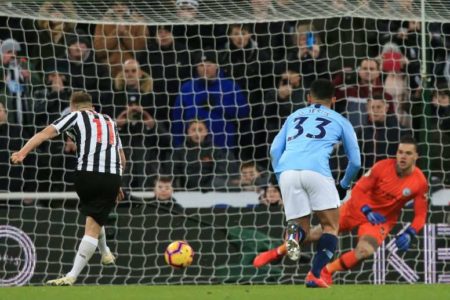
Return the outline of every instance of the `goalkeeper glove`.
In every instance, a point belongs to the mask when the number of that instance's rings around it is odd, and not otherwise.
[[[338,192],[340,200],[342,200],[346,197],[347,193],[347,189],[345,189],[339,184],[341,183],[337,183],[336,186],[336,188]]]
[[[416,236],[416,231],[412,227],[408,227],[403,233],[397,236],[395,242],[397,247],[399,251],[406,251],[409,249],[411,241],[412,238]]]
[[[380,224],[385,222],[386,220],[386,218],[381,214],[377,212],[373,212],[370,206],[368,205],[364,205],[361,209],[361,211],[366,217],[369,222],[374,225]]]

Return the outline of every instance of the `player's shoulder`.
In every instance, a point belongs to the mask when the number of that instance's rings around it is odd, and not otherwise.
[[[391,158],[387,158],[376,162],[372,167],[371,169],[378,172],[384,172],[395,173],[396,171],[395,167],[396,165],[396,160]]]
[[[72,119],[74,116],[77,117],[79,116],[81,112],[79,111],[67,111],[63,112],[63,113],[61,117],[61,119]]]
[[[342,126],[349,127],[353,128],[353,126],[349,120],[345,117],[339,113],[335,111],[333,111],[333,117],[338,121],[339,121]]]
[[[100,115],[102,115],[104,119],[109,120],[113,120],[113,118],[107,114],[103,113],[100,113]]]
[[[426,177],[422,170],[417,166],[416,166],[412,175],[413,175],[418,182],[419,184],[428,185],[428,182]]]
[[[384,167],[391,166],[395,166],[396,162],[396,159],[394,158],[388,158],[377,161],[374,165],[375,166],[380,166]]]

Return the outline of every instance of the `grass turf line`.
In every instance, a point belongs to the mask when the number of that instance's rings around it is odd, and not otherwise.
[[[450,285],[424,285],[420,284],[414,285],[400,284],[402,285],[385,285],[381,286],[367,285],[336,285],[329,289],[307,289],[302,285],[204,285],[196,286],[192,285],[176,286],[172,285],[156,286],[133,285],[125,286],[85,286],[63,287],[48,287],[47,286],[0,288],[0,299],[9,300],[35,299],[56,300],[106,299],[110,300],[143,299],[167,300],[171,299],[188,300],[233,300],[237,299],[250,300],[301,299],[328,300],[332,299],[359,300],[384,299],[397,300],[431,300],[450,299]]]

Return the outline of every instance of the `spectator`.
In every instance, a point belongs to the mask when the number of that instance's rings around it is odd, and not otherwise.
[[[76,147],[73,141],[67,136],[65,145],[63,136],[59,136],[46,143],[40,145],[37,150],[41,154],[37,156],[37,176],[39,183],[39,191],[64,191],[66,188],[64,177],[65,173],[67,182],[72,182],[73,171],[64,171],[61,166],[76,166],[76,158],[72,155],[63,155],[63,152],[75,154]],[[33,93],[34,99],[35,123],[36,127],[39,131],[63,115],[69,112],[70,97],[72,93],[72,89],[67,84],[67,71],[60,66],[52,70],[47,66],[48,73],[45,73],[45,85],[41,88],[37,87]],[[40,204],[49,204],[41,200]],[[53,64],[52,66],[57,67]]]
[[[356,131],[359,141],[362,158],[362,164],[363,172],[367,171],[378,161],[387,158],[395,156],[400,136],[407,133],[402,131],[395,114],[388,115],[389,106],[382,95],[375,95],[369,98],[367,104],[367,123],[358,130]]]
[[[114,92],[113,103],[102,103],[102,107],[106,114],[116,117],[125,110],[123,109],[132,104],[137,104],[153,116],[155,112],[153,89],[153,80],[150,75],[142,70],[139,63],[134,59],[130,59],[125,62],[121,72],[114,78]]]
[[[152,80],[149,75],[141,70],[138,61],[131,59],[124,63],[123,71],[115,77],[115,90],[113,110],[116,117],[116,121],[122,141],[125,153],[130,159],[123,177],[125,186],[130,187],[143,189],[146,185],[146,180],[151,180],[152,176],[156,175],[159,168],[157,162],[165,159],[165,156],[170,146],[170,141],[168,133],[165,128],[158,123],[153,116],[155,110],[154,105],[152,91]]]
[[[35,117],[35,124],[42,129],[48,124],[53,122],[66,112],[68,112],[72,90],[68,85],[68,81],[67,70],[61,66],[57,66],[53,64],[54,69],[47,68],[44,79],[44,85],[42,88],[36,87],[33,94],[35,103],[34,107]]]
[[[297,27],[296,32],[293,36],[293,47],[288,49],[287,58],[287,62],[291,64],[295,63],[299,65],[299,69],[298,71],[301,75],[303,88],[308,89],[313,81],[319,77],[324,77],[329,70],[327,64],[327,59],[321,45],[321,40],[312,24],[299,24]]]
[[[195,23],[202,19],[201,10],[200,6],[202,1],[194,0],[175,0],[174,3],[174,7],[170,7],[175,13],[175,17],[183,23],[182,25],[177,25],[173,27],[173,34],[176,41],[184,45],[188,49],[195,51],[202,49],[206,44],[209,47],[216,49],[222,48],[226,41],[226,35],[227,25],[221,24],[213,24],[209,25],[205,24],[199,25]]]
[[[254,34],[258,48],[269,53],[269,58],[273,61],[278,61],[282,59],[285,53],[284,49],[285,45],[284,40],[284,34],[283,29],[286,23],[284,22],[265,22],[269,17],[277,15],[276,9],[272,4],[272,0],[248,0],[251,7],[251,12],[254,18],[258,20],[258,22],[252,24],[253,28],[251,30]]]
[[[197,0],[176,0],[176,14],[178,18],[182,20],[187,22],[192,21],[196,19],[198,15],[198,11],[199,3]]]
[[[33,109],[30,97],[31,77],[27,64],[27,60],[24,58],[19,58],[17,55],[21,48],[20,44],[14,39],[6,39],[1,43],[0,50],[1,59],[0,70],[0,102],[6,103],[6,108],[8,111],[8,123],[15,125],[22,125],[25,132],[26,136],[32,135],[34,130],[33,125]]]
[[[67,40],[67,50],[66,57],[63,58],[64,62],[67,66],[62,66],[62,68],[67,68],[70,75],[67,79],[71,88],[75,90],[86,90],[91,96],[95,105],[99,105],[107,94],[105,92],[111,93],[111,81],[107,69],[103,66],[96,63],[94,59],[94,52],[91,48],[91,38],[82,31],[78,31],[76,35],[70,36]]]
[[[213,143],[205,122],[203,121],[194,120],[189,122],[187,133],[187,138],[184,147],[175,149],[173,157],[174,166],[170,173],[175,175],[176,186],[189,190],[199,190],[203,191],[220,190],[227,190],[232,187],[238,176],[238,166],[235,158],[232,152],[223,149]]]
[[[260,200],[260,204],[271,207],[274,206],[279,206],[283,205],[281,192],[279,186],[272,183],[269,183],[268,185],[264,187],[259,199]]]
[[[367,99],[373,95],[378,94],[383,94],[384,90],[381,79],[380,72],[380,67],[378,61],[374,59],[369,58],[361,61],[359,68],[356,71],[346,68],[343,74],[338,74],[333,81],[336,87],[336,101],[335,108],[339,113],[346,114],[349,120],[356,129],[363,125],[365,117],[367,113]],[[391,98],[390,94],[384,94],[383,97],[390,102]]]
[[[229,26],[228,35],[228,42],[220,54],[221,65],[223,66],[224,73],[227,77],[235,80],[248,100],[251,111],[251,119],[247,121],[242,121],[241,126],[245,128],[251,128],[246,134],[242,133],[241,152],[240,157],[245,160],[258,158],[255,156],[260,154],[266,155],[258,150],[258,144],[266,142],[259,140],[258,133],[263,127],[263,121],[261,117],[261,110],[263,91],[273,85],[272,69],[269,54],[265,51],[258,49],[256,42],[252,37],[251,29],[249,25],[243,24],[233,24]]]
[[[176,202],[176,200],[173,196],[174,189],[172,183],[173,179],[170,177],[159,176],[155,181],[154,186],[154,196],[147,201],[149,205],[156,206],[157,208],[172,212],[183,212],[182,206]]]
[[[380,20],[378,26],[378,32],[381,32],[379,44],[383,45],[391,43],[395,44],[408,61],[405,71],[408,76],[409,81],[408,86],[412,91],[415,97],[419,97],[422,84],[421,72],[422,58],[422,37],[421,22],[417,21],[402,21]],[[428,23],[426,30],[426,55],[427,57],[426,68],[432,84],[436,76],[441,77],[443,72],[441,65],[445,60],[446,53],[444,42],[442,38],[442,24]],[[397,14],[399,9],[403,10],[407,13],[412,13],[410,11],[418,8],[413,6],[413,1],[400,1],[402,5],[388,6],[385,9],[395,9]],[[390,3],[388,0],[386,3]]]
[[[38,31],[38,41],[29,46],[30,59],[33,70],[39,72],[50,71],[45,69],[49,66],[53,68],[56,59],[64,56],[66,49],[66,41],[68,37],[76,34],[75,29],[77,23],[66,22],[60,21],[68,18],[77,19],[76,10],[72,2],[68,1],[55,3],[56,2],[45,1],[40,7],[39,14],[43,16],[48,16],[49,20],[36,20],[36,27]]]
[[[238,184],[237,182],[237,187],[243,191],[254,191],[258,193],[261,191],[262,187],[266,186],[269,181],[269,177],[267,173],[260,170],[259,166],[253,161],[250,161],[241,163],[240,168],[240,178]]]
[[[173,141],[175,146],[179,146],[183,144],[186,120],[199,119],[205,120],[208,129],[212,135],[214,145],[218,147],[228,147],[233,150],[238,146],[239,132],[248,132],[249,128],[239,128],[240,122],[249,118],[249,107],[247,102],[240,89],[234,81],[230,79],[226,79],[218,66],[216,54],[214,51],[206,51],[200,56],[196,67],[198,76],[184,83],[181,88],[180,94],[177,98],[172,113],[172,125]]]
[[[408,87],[406,75],[404,71],[407,62],[401,53],[393,49],[386,49],[386,52],[382,53],[381,58],[381,63],[383,74],[383,85],[386,93],[390,94],[392,97],[392,102],[393,109],[401,125],[406,128],[412,128],[412,117],[410,113],[411,106],[409,100],[411,94]]]
[[[20,125],[10,124],[8,121],[7,111],[2,101],[0,103],[0,192],[15,192],[22,191],[22,184],[23,180],[22,177],[23,167],[19,165],[12,165],[10,162],[10,158],[12,153],[20,150],[22,144],[21,129]]]
[[[264,103],[262,115],[264,117],[266,125],[264,128],[267,130],[268,136],[266,143],[271,143],[276,134],[278,133],[287,117],[294,111],[307,105],[305,98],[305,92],[302,86],[302,76],[297,72],[291,69],[284,72],[279,76],[277,88],[267,91],[264,96]]]
[[[258,49],[256,42],[252,37],[251,27],[246,24],[230,24],[228,31],[228,41],[225,45],[225,48],[221,52],[220,59],[224,72],[229,78],[233,78],[239,85],[242,90],[246,93],[250,104],[258,102],[261,97],[261,88],[268,88],[272,86],[273,79],[270,75],[272,71],[269,54],[265,51]]]
[[[430,149],[429,155],[430,159],[430,167],[433,182],[444,183],[448,186],[450,183],[450,90],[447,84],[438,86],[437,90],[434,91],[431,106],[431,113],[430,128],[427,132],[428,136],[428,142]]]
[[[109,21],[113,19],[117,24],[99,24],[95,27],[94,46],[98,62],[107,64],[110,69],[112,78],[115,78],[121,71],[123,63],[127,60],[135,57],[137,51],[142,51],[146,49],[146,40],[149,35],[148,28],[144,25],[126,25],[120,22],[132,20],[138,21],[141,17],[129,8],[125,2],[120,1],[116,1],[106,13],[104,19]]]
[[[169,109],[175,102],[180,90],[181,83],[187,79],[192,77],[192,68],[190,62],[190,55],[185,45],[179,41],[175,41],[171,26],[158,26],[154,38],[149,40],[148,47],[149,51],[143,51],[138,54],[138,59],[142,67],[147,70],[152,74],[153,84],[153,89],[155,96],[155,104],[156,108],[155,117],[159,120],[164,121],[168,127],[170,118]]]

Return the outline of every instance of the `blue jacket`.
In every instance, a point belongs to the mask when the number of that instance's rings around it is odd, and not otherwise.
[[[172,109],[172,129],[174,146],[182,146],[189,121],[194,120],[203,120],[206,124],[213,138],[214,145],[224,147],[224,146],[233,147],[237,146],[237,123],[244,118],[249,118],[249,106],[245,97],[236,83],[230,79],[224,78],[223,74],[219,70],[217,79],[213,81],[206,81],[200,78],[195,78],[184,83]]]

